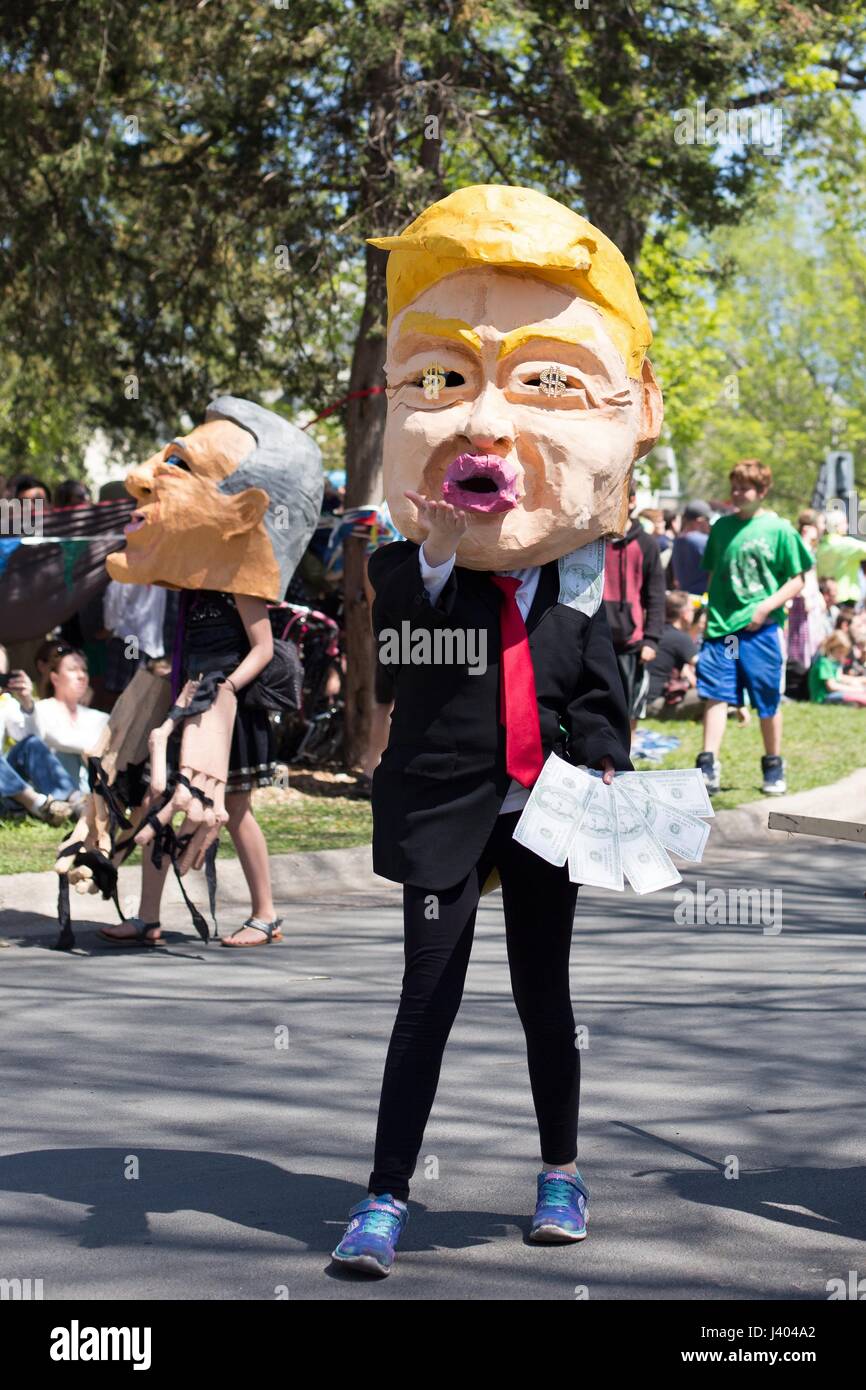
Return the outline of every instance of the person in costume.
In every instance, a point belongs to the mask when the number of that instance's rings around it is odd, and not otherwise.
[[[172,667],[172,709],[149,736],[149,761],[141,778],[148,791],[134,839],[144,849],[141,899],[137,915],[99,933],[114,945],[155,945],[161,938],[159,907],[167,870],[173,862],[179,874],[211,862],[221,827],[227,825],[250,890],[252,912],[243,926],[223,939],[223,945],[254,946],[280,940],[280,921],[275,917],[266,844],[251,807],[251,790],[272,784],[276,767],[269,709],[277,707],[271,698],[285,674],[275,651],[267,604],[280,601],[318,520],[323,486],[320,452],[312,439],[279,415],[250,402],[225,395],[209,404],[203,425],[174,440],[129,474],[126,485],[139,504],[126,529],[127,547],[107,560],[110,577],[123,583],[154,584],[183,591]],[[176,833],[171,823],[179,811],[186,817]]]
[[[588,1189],[576,1166],[580,1067],[569,988],[569,957],[577,890],[567,874],[512,840],[517,821],[549,752],[604,773],[631,769],[629,718],[603,606],[604,538],[624,531],[631,466],[657,441],[662,399],[645,354],[652,335],[628,266],[616,247],[586,220],[539,192],[518,187],[474,186],[461,189],[428,208],[401,235],[372,242],[389,252],[385,489],[394,522],[407,540],[385,546],[370,558],[374,631],[393,663],[395,698],[389,742],[372,780],[374,870],[403,885],[405,960],[402,990],[385,1066],[368,1194],[355,1205],[333,1259],[362,1273],[389,1274],[408,1215],[409,1188],[436,1091],[444,1047],[459,1007],[480,897],[497,873],[502,888],[507,950],[514,996],[524,1033],[542,1157],[530,1238],[536,1241],[576,1241],[585,1237]],[[424,651],[445,653],[449,634],[486,653],[486,663],[425,659]],[[412,646],[395,657],[394,633],[410,635]]]

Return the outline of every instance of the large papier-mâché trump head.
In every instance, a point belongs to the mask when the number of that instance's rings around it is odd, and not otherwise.
[[[203,424],[172,441],[127,475],[126,487],[139,503],[126,530],[126,549],[110,556],[106,563],[111,578],[124,582],[157,584],[174,589],[202,589],[239,593],[279,603],[319,520],[324,483],[320,451],[314,441],[291,422],[252,402],[224,395],[209,403]]]
[[[451,502],[469,512],[470,522],[457,551],[458,562],[471,569],[502,570],[549,562],[626,526],[628,485],[634,462],[656,444],[662,420],[661,395],[645,353],[653,337],[629,267],[613,243],[586,220],[544,194],[521,187],[484,185],[462,188],[428,208],[401,235],[371,239],[372,244],[388,251],[387,421],[384,445],[385,492],[395,524],[409,539],[422,540],[416,505],[404,496],[407,490]]]

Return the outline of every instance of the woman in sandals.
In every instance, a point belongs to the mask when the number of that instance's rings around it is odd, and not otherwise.
[[[323,485],[320,451],[311,438],[285,419],[249,401],[225,395],[208,405],[204,424],[171,442],[127,476],[127,487],[139,504],[126,529],[127,548],[109,557],[106,565],[112,578],[126,583],[157,584],[183,590],[172,667],[172,694],[176,700],[185,683],[219,671],[237,699],[225,791],[226,821],[251,894],[251,916],[222,942],[229,947],[263,946],[282,937],[273,903],[266,841],[251,809],[251,791],[275,781],[274,745],[267,710],[258,705],[252,693],[275,654],[267,604],[280,602],[319,519]],[[113,944],[154,946],[161,938],[159,911],[169,856],[156,868],[150,844],[144,850],[141,898],[137,915],[100,933]]]
[[[227,824],[251,894],[251,912],[245,923],[221,941],[228,947],[255,946],[281,940],[281,923],[274,911],[267,844],[251,805],[252,789],[274,784],[276,771],[272,728],[266,710],[245,703],[255,681],[273,657],[272,630],[265,601],[245,595],[201,591],[182,595],[181,619],[185,622],[182,670],[173,672],[173,689],[218,669],[225,673],[225,679],[237,696],[237,712],[233,728],[225,793]],[[160,902],[171,860],[165,855],[159,868],[153,864],[151,843],[143,851],[142,889],[137,915],[99,933],[105,939],[117,944],[154,945],[161,939]]]

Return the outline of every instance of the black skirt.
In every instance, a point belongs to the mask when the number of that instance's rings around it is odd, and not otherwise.
[[[233,731],[226,791],[227,795],[273,785],[276,781],[275,738],[273,728],[267,711],[246,707],[243,697],[248,686],[239,693],[237,715]]]
[[[228,676],[250,651],[249,640],[231,594],[209,591],[190,593],[185,612],[182,657],[182,680],[195,679],[212,671],[221,670]],[[245,792],[271,785],[276,781],[275,734],[267,711],[247,706],[246,695],[255,687],[255,681],[238,691],[237,714],[233,731],[226,788],[226,794]],[[179,739],[172,738],[168,756],[172,758],[172,745],[179,746]]]

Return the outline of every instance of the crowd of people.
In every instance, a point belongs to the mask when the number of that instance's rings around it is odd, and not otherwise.
[[[89,784],[84,752],[92,749],[106,725],[115,702],[142,666],[159,675],[170,675],[179,613],[179,592],[156,584],[126,584],[111,579],[104,590],[43,639],[9,644],[0,615],[0,818],[32,817],[57,827],[83,814]],[[286,592],[286,601],[320,605],[329,613],[339,613],[339,575],[329,574],[326,563],[333,518],[344,509],[344,478],[337,472],[326,477],[321,524]],[[69,479],[52,487],[28,472],[6,480],[0,477],[0,500],[16,500],[40,505],[44,518],[57,508],[81,506],[129,497],[122,479],[103,485],[96,500],[85,484]]]
[[[79,479],[65,479],[52,487],[31,473],[22,472],[7,479],[0,475],[0,499],[40,502],[44,508],[62,507],[86,504],[94,500],[87,484]],[[109,484],[110,494],[117,497],[116,484]],[[99,500],[106,500],[101,492]]]
[[[848,533],[848,512],[838,499],[827,511],[804,508],[793,525],[766,504],[773,480],[770,468],[755,460],[743,460],[730,472],[730,503],[712,505],[696,498],[679,510],[637,509],[636,494],[630,495],[630,527],[624,537],[608,545],[604,597],[634,730],[643,718],[691,718],[703,720],[703,748],[696,759],[711,795],[721,791],[721,748],[729,718],[747,723],[754,709],[760,721],[764,747],[761,769],[763,791],[770,796],[787,790],[782,744],[782,704],[786,701],[852,705],[866,705],[866,540]]]
[[[703,721],[703,747],[697,759],[711,795],[721,790],[721,748],[729,717],[746,724],[755,710],[763,733],[762,786],[767,795],[786,791],[781,706],[787,700],[866,706],[866,541],[848,533],[848,515],[840,505],[825,512],[804,508],[794,526],[765,504],[773,481],[770,468],[747,459],[730,473],[731,501],[713,504],[695,498],[680,509],[638,508],[636,492],[630,493],[628,531],[607,546],[604,602],[634,728],[644,719],[698,719]],[[155,585],[125,585],[112,581],[97,602],[84,608],[33,652],[34,680],[22,669],[10,670],[9,653],[0,645],[0,816],[30,815],[56,826],[81,813],[88,785],[82,754],[98,737],[118,696],[141,665],[167,673],[177,613],[177,594]],[[53,489],[29,473],[0,484],[0,494],[53,507],[79,505],[93,500],[84,483],[68,479]],[[381,672],[376,691],[374,727],[359,786],[365,790],[386,741],[392,693]],[[305,572],[294,581],[305,590],[287,596],[305,599],[322,587],[327,528],[310,545]],[[341,514],[342,494],[329,479],[323,511],[330,516]],[[99,500],[116,496],[123,484],[107,484]]]

